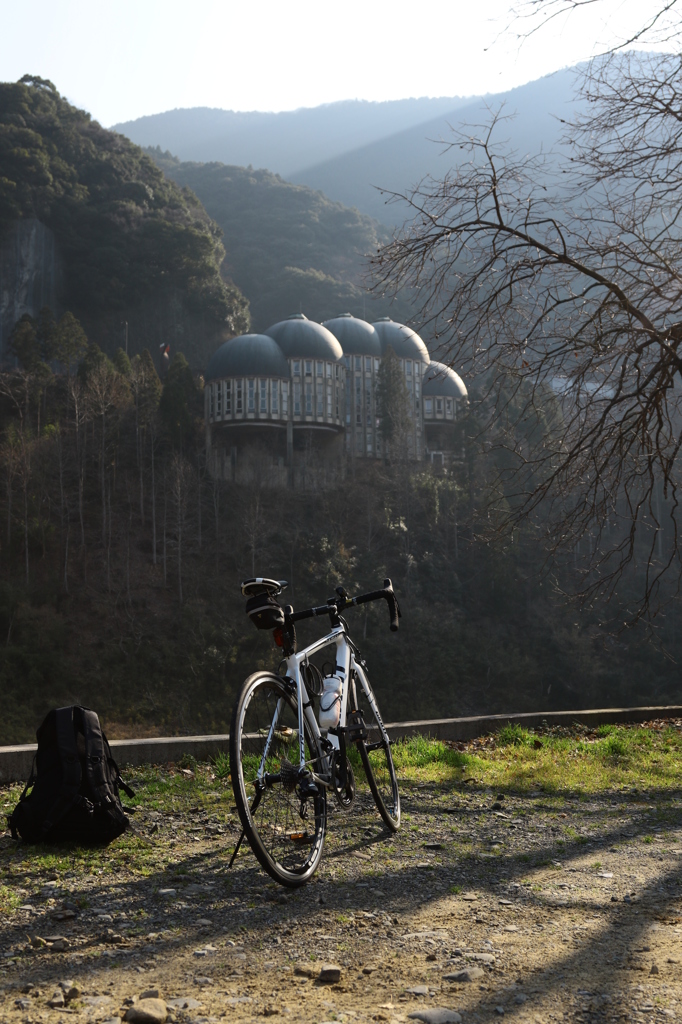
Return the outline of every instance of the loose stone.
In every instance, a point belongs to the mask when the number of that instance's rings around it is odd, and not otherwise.
[[[444,975],[444,980],[458,982],[472,982],[484,977],[484,972],[482,968],[474,966],[462,970]]]
[[[476,961],[487,964],[493,964],[496,962],[494,954],[489,953],[466,953],[467,958]]]
[[[147,999],[142,999],[126,1012],[125,1019],[133,1024],[165,1024],[167,1016],[167,1009],[166,1004],[163,1000],[155,998],[149,998]]]
[[[168,1006],[174,1009],[197,1009],[202,1005],[199,1001],[191,997],[179,997],[167,1000],[167,1006]],[[118,1017],[117,1019],[117,1024],[118,1024]]]
[[[409,1014],[408,1018],[422,1021],[426,1024],[460,1024],[462,1019],[459,1013],[451,1009],[440,1007],[434,1007],[427,1009],[419,1010]]]
[[[322,983],[327,984],[335,984],[340,981],[341,973],[341,969],[339,966],[331,964],[324,964],[320,971],[318,980]]]

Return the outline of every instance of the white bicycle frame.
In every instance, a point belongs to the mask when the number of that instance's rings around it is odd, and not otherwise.
[[[286,675],[296,683],[297,695],[300,769],[306,768],[304,715],[314,739],[319,741],[322,735],[310,701],[301,670],[301,666],[307,663],[310,657],[327,646],[336,645],[335,673],[341,680],[342,686],[339,727],[345,728],[351,679],[354,674],[357,682],[362,688],[379,725],[383,740],[389,742],[374,694],[366,674],[361,665],[356,662],[354,650],[348,642],[344,626],[340,625],[332,628],[330,632],[301,651],[286,658]],[[284,698],[279,699],[261,760],[258,774],[262,778]],[[331,773],[327,778],[321,777],[317,771],[311,771],[316,781],[328,787],[331,783]],[[334,749],[339,750],[339,736],[329,732],[327,738]]]

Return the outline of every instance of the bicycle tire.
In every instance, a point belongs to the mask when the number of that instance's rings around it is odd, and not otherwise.
[[[392,832],[396,832],[400,826],[401,813],[399,788],[390,746],[390,741],[379,712],[376,697],[370,687],[371,701],[363,683],[356,674],[354,682],[355,707],[362,712],[365,723],[370,733],[369,739],[356,742],[369,787],[380,815],[386,825]],[[372,740],[372,734],[379,734],[379,739]]]
[[[234,707],[230,733],[230,769],[235,802],[245,835],[256,858],[269,875],[284,886],[296,888],[306,883],[319,865],[324,845],[327,810],[325,788],[319,787],[315,795],[302,801],[290,779],[288,786],[280,780],[261,789],[260,798],[255,783],[261,768],[276,776],[284,767],[294,774],[299,764],[298,713],[296,696],[289,691],[281,678],[269,672],[258,672],[246,678]],[[305,726],[306,760],[319,762],[321,751],[306,721]],[[310,821],[300,815],[303,805],[313,817]],[[277,726],[272,732],[276,707],[279,707]]]

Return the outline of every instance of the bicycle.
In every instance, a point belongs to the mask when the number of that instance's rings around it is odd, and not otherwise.
[[[331,790],[342,809],[349,809],[355,798],[355,778],[348,754],[350,743],[356,745],[372,796],[385,825],[394,833],[400,826],[400,798],[389,738],[367,675],[367,665],[349,634],[342,611],[368,602],[385,599],[389,608],[391,631],[397,631],[400,609],[389,578],[381,590],[350,598],[341,586],[325,605],[295,612],[291,605],[283,607],[275,600],[287,586],[287,582],[260,578],[246,580],[240,589],[247,598],[247,612],[259,629],[270,629],[284,656],[279,673],[259,671],[246,678],[233,710],[230,737],[231,784],[243,830],[229,866],[233,863],[245,835],[260,865],[278,882],[293,889],[309,881],[321,861],[327,826],[327,796]],[[308,618],[329,615],[330,631],[300,652],[297,648],[295,623]],[[334,645],[335,663],[326,674],[309,661],[312,655]],[[313,697],[320,699],[319,722],[314,712]]]

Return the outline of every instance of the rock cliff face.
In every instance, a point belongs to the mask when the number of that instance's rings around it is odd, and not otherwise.
[[[0,241],[0,361],[4,362],[7,358],[7,340],[14,324],[24,314],[36,315],[43,306],[49,306],[57,316],[60,312],[57,307],[58,301],[60,267],[53,232],[36,218],[26,218],[16,222]]]

